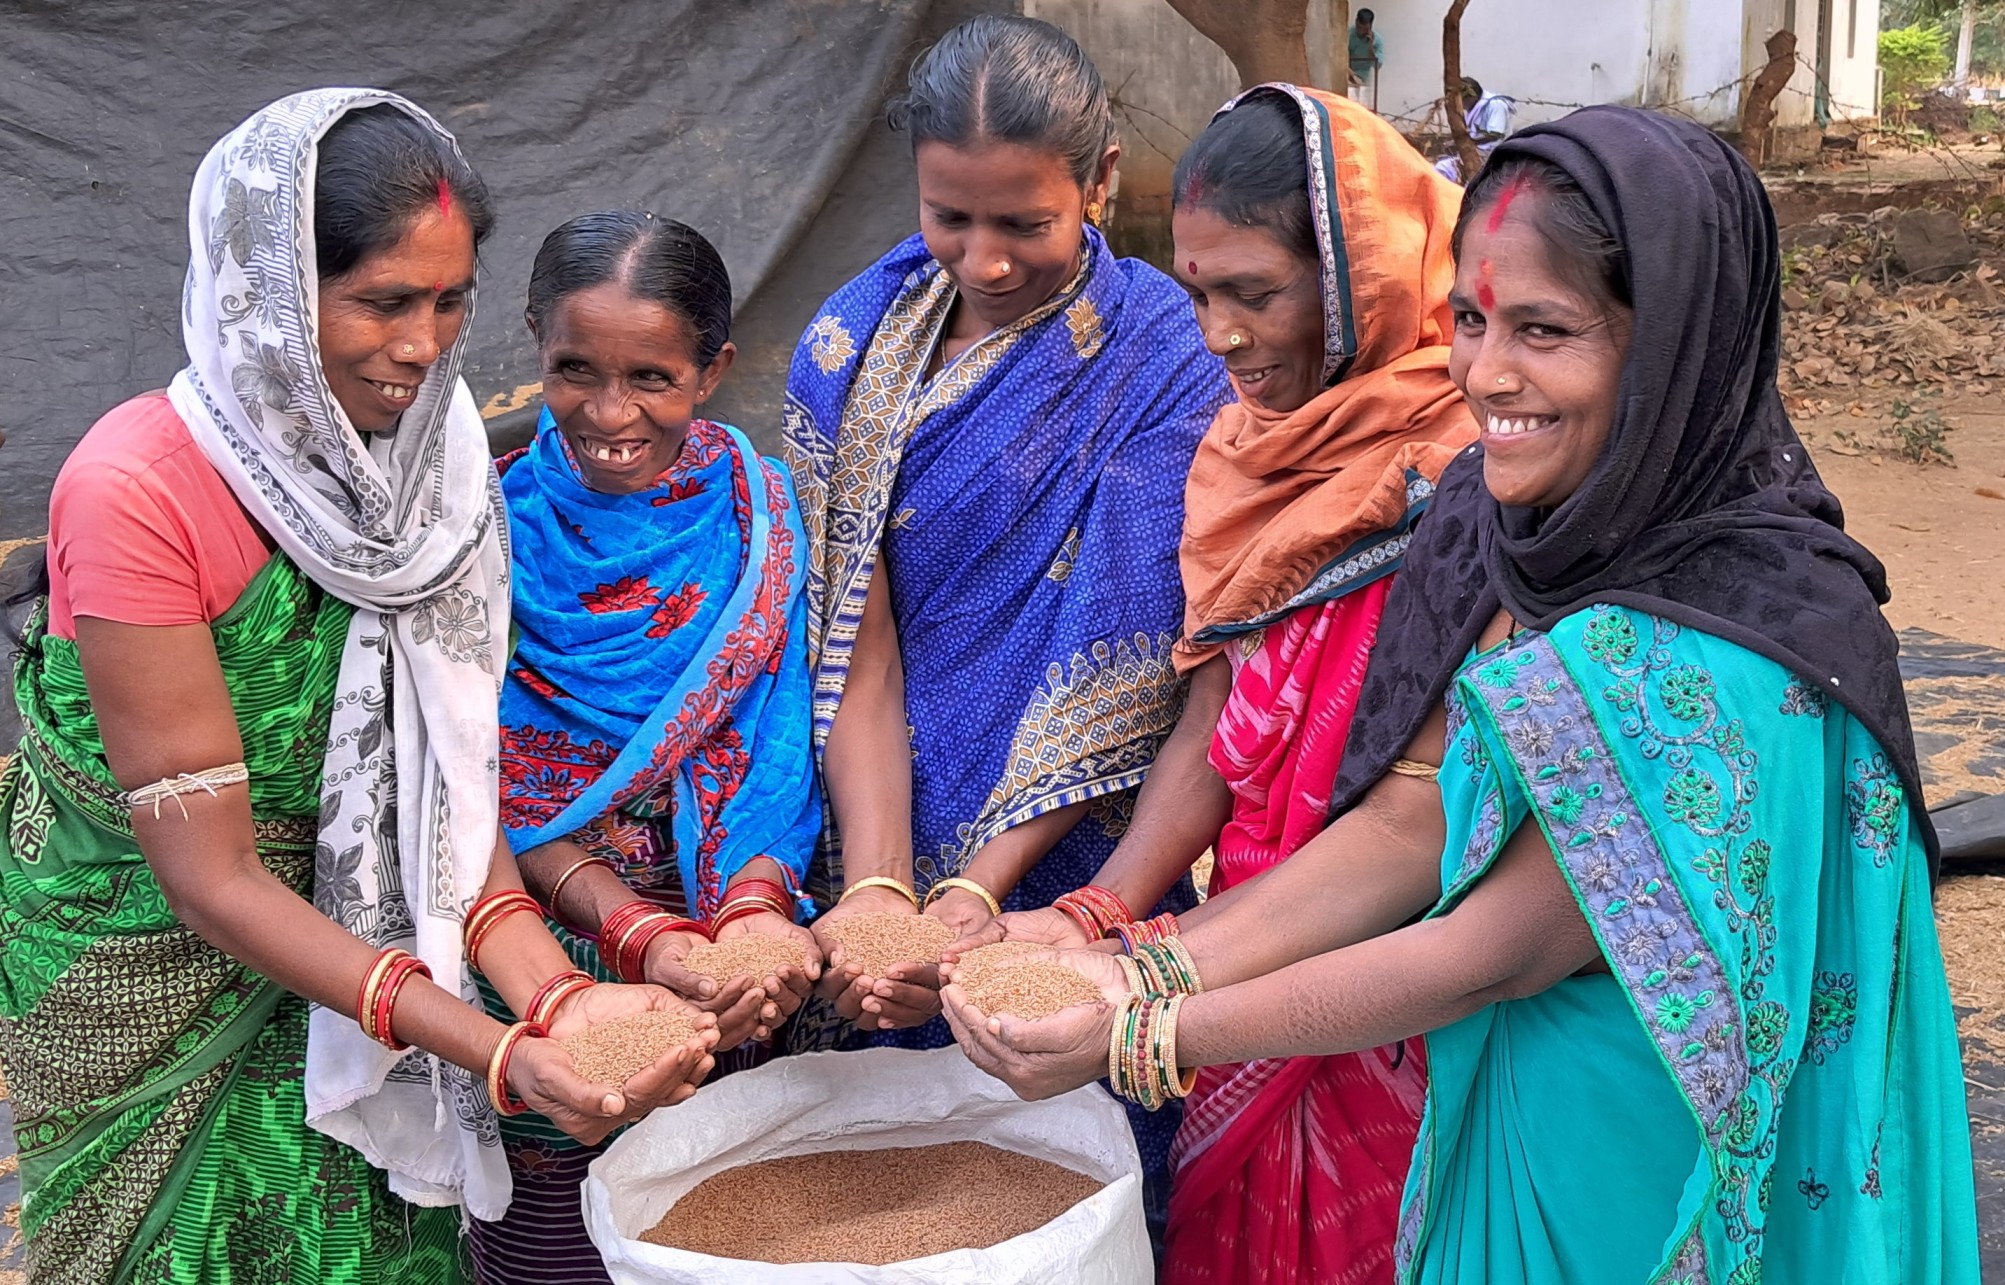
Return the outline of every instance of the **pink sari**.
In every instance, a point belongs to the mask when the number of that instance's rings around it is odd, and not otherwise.
[[[1353,1054],[1264,1060],[1200,1070],[1171,1158],[1175,1170],[1162,1279],[1168,1285],[1261,1281],[1269,1285],[1391,1282],[1397,1214],[1426,1092],[1421,1040]],[[1330,602],[1302,607],[1270,626],[1251,649],[1228,648],[1235,679],[1209,754],[1235,796],[1233,816],[1215,846],[1214,894],[1282,860],[1324,828],[1332,787],[1392,577],[1387,577]]]

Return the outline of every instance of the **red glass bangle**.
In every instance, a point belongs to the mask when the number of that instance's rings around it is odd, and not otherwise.
[[[581,982],[585,985],[593,984],[594,980],[589,973],[576,969],[571,969],[559,973],[546,980],[533,994],[522,1015],[524,1019],[548,1027],[548,1014],[542,1011],[545,1007],[554,1008],[555,1004],[551,999],[554,993]]]
[[[501,922],[516,913],[533,912],[541,919],[543,907],[526,893],[518,890],[510,890],[491,895],[477,902],[468,916],[463,929],[463,939],[468,960],[476,970],[480,969],[479,952],[484,941]]]

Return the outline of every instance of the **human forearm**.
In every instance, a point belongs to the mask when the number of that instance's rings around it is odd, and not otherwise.
[[[841,840],[845,881],[868,877],[891,877],[909,885],[912,879],[912,748],[905,705],[904,678],[885,570],[881,566],[869,590],[843,693],[823,757],[823,781]]]
[[[1229,985],[1389,931],[1427,909],[1439,896],[1438,864],[1444,826],[1434,785],[1393,777],[1375,787],[1371,797],[1286,860],[1183,916],[1182,937],[1208,987]]]
[[[1117,894],[1136,915],[1145,916],[1216,840],[1231,815],[1232,794],[1209,761],[1210,748],[1231,683],[1230,667],[1224,657],[1214,657],[1192,673],[1185,709],[1156,758],[1138,794],[1133,821],[1093,883]]]
[[[1092,806],[1090,801],[1075,804],[1047,813],[1011,828],[984,846],[968,863],[962,875],[986,889],[999,900],[1006,898],[1037,863],[1083,819]]]

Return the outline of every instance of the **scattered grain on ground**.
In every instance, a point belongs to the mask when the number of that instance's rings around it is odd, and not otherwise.
[[[1952,997],[1959,1010],[1959,1031],[1966,1046],[1980,1048],[1993,1059],[2005,1059],[2005,876],[1968,876],[1943,879],[1936,891],[1935,910]]]
[[[578,1075],[589,1081],[618,1086],[666,1053],[690,1041],[696,1032],[689,1014],[678,1011],[651,1011],[594,1025],[564,1041]]]
[[[749,976],[762,979],[773,975],[786,966],[804,972],[808,962],[808,951],[801,941],[781,937],[751,934],[715,943],[699,943],[690,950],[684,965],[691,972],[711,979],[721,984],[742,976]]]
[[[954,966],[953,980],[966,988],[991,969],[1026,955],[1044,952],[1051,948],[1033,942],[1006,940],[974,948],[961,956]]]
[[[986,1015],[1011,1015],[1028,1020],[1043,1019],[1071,1006],[1095,1003],[1102,998],[1099,988],[1083,974],[1055,960],[1027,959],[997,964],[979,970],[974,980],[960,983],[970,1003]]]
[[[814,1153],[766,1161],[716,1174],[685,1194],[641,1240],[702,1254],[776,1264],[831,1262],[883,1265],[961,1249],[985,1249],[1044,1225],[1099,1189],[1103,1183],[1061,1166],[977,1142],[957,1142],[926,1147]]]
[[[936,964],[941,951],[954,940],[953,931],[933,916],[889,913],[863,913],[831,923],[826,932],[841,945],[844,963],[859,966],[865,976],[881,977],[900,964]]]

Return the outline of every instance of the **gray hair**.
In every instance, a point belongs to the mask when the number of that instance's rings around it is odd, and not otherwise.
[[[1100,74],[1070,35],[1050,23],[1016,16],[982,15],[954,27],[912,64],[906,93],[889,104],[888,123],[911,133],[915,150],[922,141],[939,141],[957,148],[981,141],[1000,141],[1028,145],[1057,154],[1082,186],[1091,180],[1114,135],[1111,106]]]

